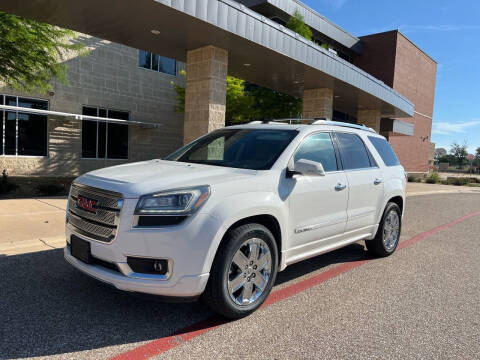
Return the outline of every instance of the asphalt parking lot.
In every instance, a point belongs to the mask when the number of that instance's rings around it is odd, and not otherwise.
[[[400,248],[392,257],[384,259],[369,259],[362,242],[294,265],[280,274],[268,304],[250,317],[234,322],[225,322],[218,318],[201,303],[185,304],[164,304],[150,297],[143,297],[117,291],[76,271],[66,264],[61,250],[57,249],[0,257],[0,358],[11,359],[36,357],[58,359],[134,359],[157,358],[173,359],[204,358],[271,359],[316,358],[478,359],[480,352],[480,194],[437,194],[408,197]]]

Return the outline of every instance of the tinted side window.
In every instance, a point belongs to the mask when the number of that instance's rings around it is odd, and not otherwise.
[[[326,172],[336,171],[338,170],[335,152],[330,134],[326,133],[318,133],[312,135],[305,139],[295,154],[294,161],[302,159],[310,160],[320,162]]]
[[[384,162],[386,166],[394,166],[401,165],[394,151],[389,143],[385,139],[376,137],[369,137],[370,142],[371,142],[381,157]]]
[[[342,160],[344,170],[349,170],[366,168],[370,168],[371,166],[370,160],[367,151],[363,142],[357,135],[353,134],[341,133],[337,133],[337,137],[339,141]]]

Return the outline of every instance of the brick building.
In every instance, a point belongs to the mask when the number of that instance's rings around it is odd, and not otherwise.
[[[398,31],[394,31],[357,38],[297,0],[191,0],[187,2],[170,0],[140,2],[133,8],[128,1],[105,0],[100,7],[92,0],[77,2],[61,2],[57,0],[25,3],[7,2],[0,4],[0,10],[75,30],[85,34],[81,39],[93,50],[87,57],[73,58],[67,61],[69,86],[54,83],[54,91],[47,95],[24,94],[0,87],[0,106],[14,106],[0,109],[1,132],[0,167],[15,175],[76,175],[94,169],[125,162],[162,157],[185,142],[224,125],[227,74],[237,76],[247,81],[304,98],[304,118],[324,118],[368,125],[388,137],[408,172],[426,172],[428,167],[435,84],[436,63]],[[313,41],[308,41],[283,26],[297,9],[313,31]],[[185,81],[178,71],[187,69],[185,115],[175,112],[176,96],[171,82],[181,83]],[[55,113],[34,113],[33,109],[83,115],[87,118],[62,116]]]
[[[408,172],[427,172],[431,157],[431,136],[436,78],[436,62],[401,33],[397,31],[388,32],[361,37],[363,48],[362,55],[355,58],[354,63],[406,97],[415,104],[415,110],[413,118],[401,119],[414,125],[413,136],[401,136],[390,133],[387,129],[381,129],[382,134],[386,136],[398,155],[401,162]]]

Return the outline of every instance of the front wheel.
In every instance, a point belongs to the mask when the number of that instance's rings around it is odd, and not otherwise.
[[[229,232],[219,248],[212,267],[208,284],[203,297],[204,301],[216,312],[228,318],[235,319],[245,317],[259,308],[268,296],[273,286],[277,274],[278,252],[275,240],[272,234],[265,226],[258,224],[247,224],[238,227]]]
[[[386,207],[376,235],[374,239],[365,241],[367,249],[372,255],[380,257],[387,257],[394,253],[398,245],[401,232],[401,220],[402,220],[400,207],[395,203],[389,202]]]

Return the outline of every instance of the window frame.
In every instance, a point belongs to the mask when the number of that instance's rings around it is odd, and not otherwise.
[[[9,110],[1,109],[1,115],[0,120],[2,128],[2,137],[0,140],[1,144],[0,149],[0,156],[14,158],[12,157],[31,158],[38,158],[40,159],[49,157],[49,115],[44,115],[47,121],[46,124],[46,155],[24,155],[18,154],[19,134],[19,128],[18,123],[19,119],[18,114],[23,113],[29,114],[28,108],[25,108],[25,111]],[[15,113],[15,154],[5,154],[6,146],[6,118],[7,112]],[[19,98],[31,100],[35,100],[45,102],[47,106],[47,110],[50,110],[50,103],[48,99],[44,99],[35,97],[30,97],[13,95],[2,93],[0,96],[2,99],[2,104],[5,105],[6,99],[8,97],[14,97],[16,101],[14,106],[18,107],[19,102]]]
[[[86,119],[82,120],[82,137],[81,160],[101,160],[126,161],[130,160],[130,132],[128,129],[127,141],[128,139],[127,154],[127,158],[108,158],[108,123],[116,124],[108,121],[108,117],[109,111],[116,111],[121,112],[128,113],[128,122],[130,119],[131,112],[117,109],[109,108],[98,106],[86,105],[82,105],[82,114],[85,108],[96,108],[96,116],[99,117],[100,110],[105,110],[106,114],[105,121],[99,120],[94,120]],[[96,157],[83,157],[83,121],[90,121],[96,123]],[[106,123],[105,136],[105,157],[98,157],[99,147],[99,123]],[[128,124],[118,124],[120,125],[129,126]]]
[[[175,59],[164,56],[144,50],[138,49],[137,63],[137,67],[144,70],[159,73],[170,76],[177,77],[178,75],[178,67],[177,60]],[[168,73],[169,72],[160,71],[160,59],[161,57],[166,58],[173,60],[175,65],[174,74]],[[147,67],[140,66],[140,51],[143,51],[150,55],[150,68],[145,68]],[[153,67],[153,55],[154,55],[158,56],[158,60],[157,64],[158,70],[154,70]]]
[[[327,174],[342,172],[343,170],[343,165],[340,158],[340,154],[337,142],[336,143],[335,133],[334,131],[326,130],[322,131],[315,131],[307,134],[301,139],[299,143],[294,150],[290,158],[288,163],[296,161],[294,159],[296,154],[305,141],[310,137],[320,133],[325,133],[329,135],[333,146],[336,159],[337,166],[337,170],[335,171],[325,171],[326,175]]]
[[[366,170],[379,169],[378,163],[377,162],[374,157],[363,138],[358,134],[353,132],[343,131],[334,131],[333,134],[337,143],[338,150],[340,155],[340,158],[342,163],[342,167],[343,171],[362,171]],[[337,134],[346,134],[353,135],[359,138],[363,145],[366,151],[369,162],[371,167],[363,168],[349,169],[345,169],[343,155],[342,156],[341,144]],[[372,163],[373,160],[373,165]]]

